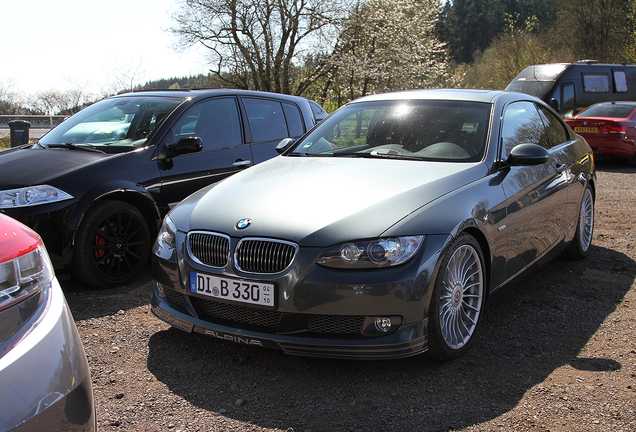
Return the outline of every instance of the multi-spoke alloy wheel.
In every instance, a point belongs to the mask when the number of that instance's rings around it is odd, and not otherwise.
[[[579,234],[581,247],[584,251],[588,250],[592,242],[594,222],[594,201],[590,189],[586,188],[581,207],[579,221]]]
[[[76,248],[74,252],[74,273],[87,284],[104,287],[110,287],[124,284],[130,281],[142,270],[146,263],[150,252],[150,235],[146,221],[138,210],[129,204],[116,201],[105,201],[98,204],[88,212],[77,234]]]
[[[578,259],[584,258],[587,254],[591,245],[593,237],[594,223],[594,196],[590,187],[591,186],[587,186],[584,193],[580,209],[579,220],[574,238],[568,247],[563,253],[567,258]]]
[[[450,359],[458,357],[467,350],[477,328],[483,310],[485,298],[485,278],[482,252],[476,240],[468,234],[461,234],[451,245],[442,261],[434,290],[429,313],[429,356],[438,359]]]

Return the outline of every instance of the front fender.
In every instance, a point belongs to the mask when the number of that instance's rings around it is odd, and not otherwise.
[[[101,183],[90,189],[79,199],[77,204],[69,216],[66,225],[66,232],[63,239],[63,265],[68,266],[72,262],[73,246],[76,232],[86,214],[93,205],[98,202],[105,199],[113,199],[127,202],[139,209],[146,219],[152,233],[156,233],[161,223],[161,214],[155,201],[150,193],[145,189],[137,184],[127,181],[110,181]]]

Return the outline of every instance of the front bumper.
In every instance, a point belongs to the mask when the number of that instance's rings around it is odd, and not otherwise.
[[[382,359],[408,357],[427,351],[427,318],[436,267],[448,236],[428,236],[416,257],[401,266],[365,271],[356,271],[326,268],[315,264],[322,251],[302,247],[293,266],[282,275],[256,277],[239,272],[233,265],[223,269],[211,269],[192,261],[184,250],[171,253],[155,249],[153,256],[153,273],[155,284],[152,300],[152,311],[160,319],[175,327],[188,332],[195,332],[236,343],[280,350],[289,354],[318,357],[364,359]],[[188,290],[191,271],[212,274],[245,282],[254,281],[270,283],[277,287],[276,308],[266,308],[217,300]],[[391,320],[390,330],[383,332],[375,323],[378,319]]]
[[[408,357],[424,352],[427,348],[426,330],[427,319],[408,325],[402,325],[398,330],[389,336],[370,338],[347,338],[335,337],[331,338],[302,335],[303,331],[299,335],[290,334],[268,333],[223,325],[194,317],[186,312],[181,311],[169,300],[159,297],[156,288],[152,298],[152,311],[158,318],[175,327],[187,332],[196,332],[219,339],[246,345],[279,350],[289,354],[317,357],[352,359],[382,359]],[[299,318],[297,314],[281,315],[281,320],[292,321]]]
[[[3,209],[2,212],[29,227],[38,233],[42,239],[46,247],[52,263],[55,269],[62,269],[70,264],[72,255],[71,242],[71,230],[69,226],[69,221],[77,203],[76,199],[38,205]]]
[[[3,384],[0,388],[0,399],[2,406],[0,413],[0,431],[96,431],[96,419],[91,380],[88,363],[76,327],[57,279],[54,279],[51,287],[34,322],[24,326],[22,330],[3,343],[2,350],[3,355],[0,359],[0,376]]]

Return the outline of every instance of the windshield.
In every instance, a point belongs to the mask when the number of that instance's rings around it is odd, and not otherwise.
[[[594,105],[579,113],[576,117],[598,117],[621,118],[627,118],[633,113],[636,108],[636,104],[602,104],[598,105]]]
[[[39,140],[40,144],[47,145],[66,145],[89,146],[109,153],[127,151],[144,146],[147,139],[169,113],[184,100],[180,98],[148,96],[129,96],[102,100],[77,113],[52,130]]]
[[[290,155],[301,156],[366,157],[400,159],[473,162],[481,160],[485,147],[490,115],[491,105],[486,103],[458,101],[408,100],[355,103],[345,106],[324,121],[309,135],[293,149]]]

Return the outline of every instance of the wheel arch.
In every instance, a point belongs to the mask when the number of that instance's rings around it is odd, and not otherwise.
[[[491,286],[490,279],[491,281],[491,274],[492,268],[491,264],[492,260],[490,247],[487,239],[483,232],[474,226],[470,226],[459,232],[457,234],[455,237],[464,232],[472,236],[476,240],[479,245],[481,249],[482,255],[484,259],[484,266],[486,273],[484,280],[486,284],[485,294],[486,300],[488,296]]]
[[[64,243],[63,254],[64,266],[70,265],[72,260],[76,234],[79,227],[88,212],[97,204],[106,200],[120,201],[128,203],[137,209],[143,216],[147,224],[150,231],[151,238],[155,238],[161,225],[162,219],[160,211],[156,203],[148,191],[136,185],[121,185],[115,188],[111,187],[101,187],[89,192],[82,196],[77,205],[74,212],[69,217],[67,224],[69,230],[67,239]]]

